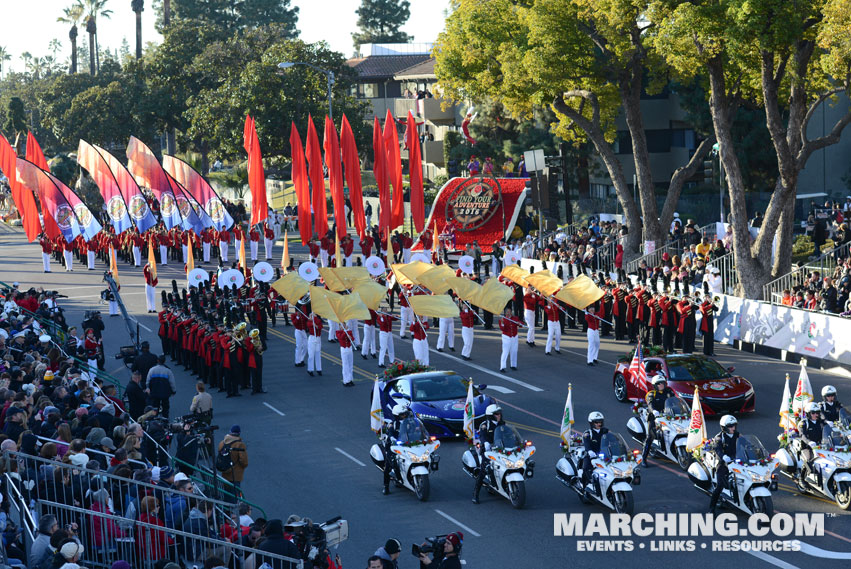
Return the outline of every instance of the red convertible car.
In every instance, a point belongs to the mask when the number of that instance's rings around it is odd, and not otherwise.
[[[755,400],[754,389],[751,383],[743,377],[733,374],[734,367],[725,369],[713,359],[701,354],[672,354],[664,356],[644,358],[644,363],[649,383],[660,371],[667,377],[669,387],[687,402],[693,399],[695,385],[698,386],[700,398],[705,416],[715,415],[749,413],[755,411]],[[618,363],[614,372],[613,383],[614,395],[621,402],[643,399],[647,391],[630,382],[629,361]]]

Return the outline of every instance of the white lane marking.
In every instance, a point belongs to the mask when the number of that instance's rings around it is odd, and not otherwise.
[[[790,564],[775,557],[767,554],[763,552],[759,551],[743,550],[747,553],[763,561],[781,569],[801,569],[794,565]]]
[[[361,466],[366,466],[366,464],[362,462],[353,456],[348,453],[337,447],[335,447],[336,452],[337,451],[341,454],[350,459],[356,463]]]
[[[276,413],[283,417],[286,415],[282,412],[268,403],[263,401],[263,405],[270,409]]]
[[[454,518],[445,513],[438,509],[433,510],[438,514],[446,519],[461,528],[475,537],[481,537],[481,535],[469,527],[463,524]]]
[[[488,384],[487,387],[488,390],[492,390],[501,393],[506,394],[510,394],[515,393],[515,391],[505,387],[497,385],[494,385]]]
[[[800,547],[800,551],[809,555],[829,559],[851,559],[851,553],[836,552],[822,549],[803,542],[799,541]]]
[[[152,329],[148,328],[146,325],[142,324],[135,319],[132,319],[138,326],[144,329],[150,333],[152,332]]]
[[[533,391],[538,392],[544,391],[543,389],[522,381],[488,369],[476,364],[471,363],[460,358],[443,352],[437,352],[435,349],[429,348],[430,352],[446,357],[473,368],[490,375],[517,385],[519,385]]]

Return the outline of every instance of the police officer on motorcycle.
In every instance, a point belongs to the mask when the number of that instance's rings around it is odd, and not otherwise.
[[[800,472],[800,476],[802,480],[806,480],[810,472],[814,470],[814,454],[810,445],[816,445],[820,444],[823,436],[823,430],[826,424],[825,420],[822,417],[822,411],[820,405],[814,402],[812,402],[807,405],[805,418],[797,424],[797,429],[802,438],[802,443],[801,456],[805,462]],[[816,470],[819,486],[822,483],[820,471]]]
[[[478,453],[473,453],[477,458],[479,465],[479,472],[474,487],[473,504],[479,504],[479,493],[483,484],[487,462],[484,455],[486,448],[492,446],[494,441],[494,433],[497,427],[504,424],[502,413],[502,409],[496,404],[492,404],[487,407],[485,420],[480,424],[478,438],[480,439]]]
[[[399,470],[399,466],[396,460],[392,459],[393,455],[391,449],[394,440],[398,439],[401,425],[404,419],[411,416],[410,408],[404,405],[398,404],[392,408],[393,421],[388,421],[385,428],[384,447],[384,454],[385,460],[384,465],[383,492],[384,496],[389,494],[389,484],[391,476],[391,469],[395,469],[396,477],[401,479],[401,474]]]
[[[651,466],[647,461],[653,442],[657,436],[655,419],[655,415],[663,413],[665,408],[665,403],[669,397],[675,397],[676,393],[668,386],[666,377],[661,372],[653,378],[653,388],[646,393],[645,400],[648,406],[648,415],[647,435],[642,454],[642,462],[647,469]]]
[[[839,412],[843,407],[841,403],[836,400],[836,396],[837,392],[835,387],[831,385],[826,385],[821,392],[823,400],[819,405],[822,415],[825,421],[831,422],[839,420]]]
[[[591,475],[593,468],[591,463],[591,459],[596,457],[600,450],[603,435],[608,434],[608,429],[604,427],[604,417],[602,413],[598,411],[594,411],[589,414],[588,418],[589,428],[583,433],[583,444],[585,451],[582,468],[582,488],[585,489]]]
[[[727,463],[732,462],[736,457],[736,453],[737,441],[740,434],[737,430],[737,419],[731,415],[724,415],[720,421],[721,431],[713,440],[714,451],[718,458],[718,465],[716,469],[716,485],[711,497],[709,509],[709,513],[714,513],[720,494],[727,485],[729,474]]]

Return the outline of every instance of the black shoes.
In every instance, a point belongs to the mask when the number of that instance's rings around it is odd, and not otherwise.
[[[320,376],[322,376],[322,371],[317,371],[316,373]]]
[[[313,377],[314,375],[315,374],[311,371],[306,372],[310,375],[309,376]]]
[[[384,486],[382,490],[382,494],[385,495],[389,495],[390,493],[389,486]]]

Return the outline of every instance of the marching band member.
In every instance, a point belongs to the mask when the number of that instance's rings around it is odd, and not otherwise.
[[[501,331],[502,349],[500,363],[500,371],[505,373],[507,364],[509,362],[512,370],[517,370],[518,332],[518,326],[523,325],[520,321],[513,317],[510,307],[506,307],[504,314],[499,323],[499,327]]]
[[[316,263],[321,251],[320,247],[320,243],[317,238],[316,234],[314,234],[308,243],[309,255],[309,261],[315,263]]]
[[[144,244],[144,240],[135,228],[130,236],[130,240],[132,244],[132,251],[134,262],[135,267],[141,266],[141,248]]]
[[[143,273],[145,280],[145,290],[147,313],[156,313],[155,298],[155,289],[159,280],[152,275],[150,263],[146,263],[143,269]]]
[[[234,236],[235,256],[239,256],[239,251],[241,250],[242,242],[246,237],[244,229],[240,223],[235,223],[232,231]]]
[[[471,360],[470,356],[474,341],[474,334],[475,314],[467,303],[462,301],[460,309],[461,333],[463,344],[461,355],[462,359],[467,360]]]
[[[703,335],[703,353],[708,356],[714,356],[714,313],[717,312],[717,308],[714,304],[710,293],[705,293],[703,301],[700,306],[700,311],[702,315],[701,332]]]
[[[678,331],[682,336],[682,347],[683,353],[689,354],[694,352],[696,321],[696,317],[694,307],[687,292],[685,292],[682,299],[677,305],[677,311],[680,316]]]
[[[438,330],[439,328],[437,343],[437,351],[442,352],[448,336],[448,346],[451,351],[455,351],[454,346],[455,342],[454,337],[454,318],[442,317],[438,319]]]
[[[227,229],[223,229],[218,232],[219,245],[220,253],[220,261],[225,263],[228,262],[228,251],[230,240],[230,233]]]
[[[344,386],[349,387],[354,387],[353,374],[353,351],[352,338],[347,322],[343,322],[336,333],[337,340],[340,348],[340,355],[342,371],[342,381]]]
[[[275,233],[269,226],[265,221],[263,226],[264,236],[265,260],[268,261],[272,260],[273,256],[273,249],[275,238]]]
[[[294,334],[296,346],[295,351],[295,367],[303,367],[305,364],[305,360],[307,352],[308,341],[307,328],[307,317],[297,307],[292,317],[292,322],[294,329]]]
[[[210,263],[210,255],[211,245],[213,237],[213,228],[206,228],[201,231],[202,251],[202,257],[203,263]]]
[[[42,256],[44,272],[49,273],[51,272],[50,263],[50,256],[53,251],[53,247],[51,242],[43,232],[40,236],[39,242],[42,248]]]
[[[530,287],[525,289],[524,290],[523,298],[524,312],[524,317],[527,329],[526,343],[533,348],[535,345],[535,314],[539,298]]]
[[[257,227],[252,227],[249,232],[250,261],[257,262],[257,257],[259,245],[260,235],[256,228]]]
[[[406,337],[406,333],[413,319],[413,311],[410,306],[407,299],[407,293],[403,290],[400,289],[399,293],[400,319],[400,330],[399,334],[401,339]],[[403,289],[408,289],[410,285],[402,285]]]
[[[560,312],[559,306],[552,298],[547,302],[542,302],[547,320],[547,339],[545,349],[545,354],[550,356],[552,350],[560,354],[561,332],[561,327],[559,318]]]
[[[329,267],[329,258],[333,255],[335,246],[334,241],[329,235],[332,235],[332,230],[329,231],[320,241],[320,258],[322,267]]]
[[[385,368],[384,361],[385,355],[389,355],[389,363],[395,362],[395,354],[392,331],[393,321],[399,318],[387,313],[379,313],[377,317],[377,321],[379,329],[379,342],[378,367]]]
[[[250,331],[246,346],[248,355],[248,367],[250,371],[252,387],[251,395],[268,393],[262,386],[262,355],[265,350],[265,344],[261,338],[260,330],[255,328]]]
[[[347,235],[345,235],[341,241],[340,245],[341,247],[341,252],[344,259],[344,266],[352,266],[352,258],[354,246],[354,242],[352,238]],[[355,331],[358,328],[354,328]]]
[[[429,350],[427,332],[429,325],[427,321],[421,321],[418,316],[414,316],[414,321],[410,326],[413,338],[413,343],[414,359],[418,360],[423,366],[429,366]]]
[[[320,377],[322,374],[322,364],[321,339],[323,324],[322,319],[311,311],[306,323],[306,330],[308,335],[307,352],[307,370],[309,375],[313,376],[314,369]]]
[[[362,252],[362,256],[364,260],[371,256],[372,249],[374,244],[374,239],[368,234],[370,233],[365,233],[363,239],[361,239],[359,244]]]
[[[434,238],[435,237],[430,229],[426,228],[424,232],[420,236],[420,240],[423,245],[423,252],[426,256],[431,257]]]
[[[587,337],[588,341],[587,358],[587,365],[592,366],[596,364],[599,352],[600,341],[599,330],[599,320],[595,315],[595,306],[592,304],[586,308],[585,320],[587,325]]]
[[[168,247],[170,244],[170,239],[166,231],[164,230],[158,235],[158,241],[160,253],[160,265],[168,265]]]
[[[375,342],[375,327],[378,316],[377,312],[369,308],[370,318],[364,321],[364,325],[363,340],[361,346],[361,354],[363,359],[367,359],[367,355],[371,355],[373,358],[377,358],[377,352]]]
[[[413,240],[406,231],[404,232],[400,239],[402,250],[402,257],[404,263],[409,263],[411,258],[411,248],[413,244]]]

